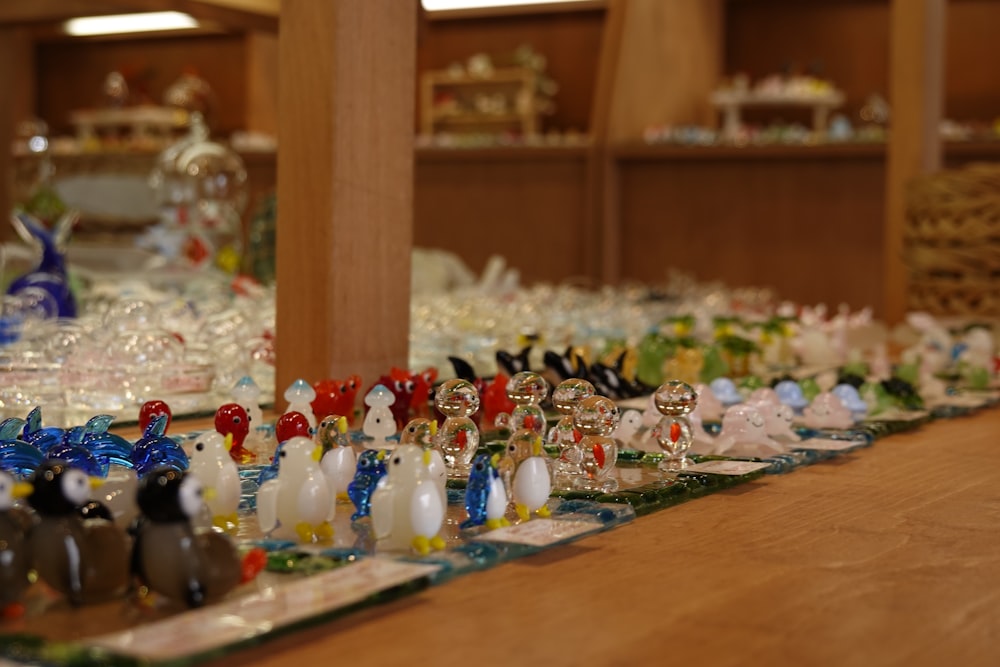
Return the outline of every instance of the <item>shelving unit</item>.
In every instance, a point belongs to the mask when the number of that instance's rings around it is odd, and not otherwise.
[[[446,70],[425,72],[421,76],[421,129],[424,134],[433,134],[437,132],[498,132],[506,130],[525,136],[536,134],[540,127],[540,111],[536,102],[537,74],[528,68],[500,68],[482,76],[473,76],[467,73],[455,74]]]

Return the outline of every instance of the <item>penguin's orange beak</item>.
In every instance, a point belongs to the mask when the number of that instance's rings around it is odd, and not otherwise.
[[[12,497],[15,499],[28,497],[33,491],[33,485],[27,482],[14,483],[12,490]]]

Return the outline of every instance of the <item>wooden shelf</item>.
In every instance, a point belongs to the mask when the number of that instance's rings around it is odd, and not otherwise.
[[[656,159],[673,160],[741,160],[796,159],[885,158],[886,148],[885,143],[847,143],[841,144],[829,143],[810,145],[765,145],[731,146],[727,145],[711,146],[679,146],[675,145],[634,143],[621,145],[612,149],[612,153],[616,158],[626,160]]]

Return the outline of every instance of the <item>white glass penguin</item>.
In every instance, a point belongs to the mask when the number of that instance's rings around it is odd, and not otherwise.
[[[361,428],[366,435],[374,440],[365,446],[371,449],[384,449],[391,448],[386,439],[395,433],[396,425],[395,419],[389,407],[396,401],[395,396],[385,386],[378,384],[369,391],[363,400],[369,408]]]
[[[426,555],[433,549],[445,549],[445,542],[438,534],[443,523],[446,509],[430,473],[431,452],[416,445],[400,445],[392,453],[387,462],[387,473],[373,493],[371,503],[371,514],[374,533],[380,547],[393,550],[403,550],[411,548],[421,555]]]
[[[512,488],[512,497],[518,515],[522,521],[527,521],[532,511],[541,517],[548,517],[550,512],[546,504],[552,489],[551,477],[547,461],[544,456],[541,436],[530,429],[523,429],[512,436],[512,440],[524,441],[529,430],[530,452],[518,465],[514,473]]]
[[[288,406],[284,412],[298,412],[304,415],[307,419],[311,429],[315,429],[317,425],[317,421],[312,408],[311,403],[316,397],[316,393],[313,387],[303,379],[296,379],[285,391],[283,397],[288,402]]]
[[[448,472],[445,460],[436,445],[439,433],[436,420],[423,418],[413,418],[406,426],[400,434],[400,444],[410,444],[419,446],[430,453],[429,473],[439,492],[443,505],[447,505],[447,487]]]
[[[189,471],[197,476],[206,487],[206,504],[211,514],[213,525],[227,532],[235,532],[240,524],[237,513],[241,494],[241,483],[237,466],[229,454],[233,440],[231,435],[224,436],[216,431],[208,431],[198,437],[190,453]]]
[[[284,443],[279,453],[280,459],[278,478],[266,481],[257,491],[257,513],[259,525],[262,531],[280,538],[297,538],[303,542],[329,541],[333,536],[333,529],[329,522],[333,519],[336,506],[326,478],[318,464],[323,450],[308,437],[295,436]]]
[[[335,500],[347,500],[347,487],[353,479],[356,469],[357,460],[355,451],[349,439],[347,418],[343,416],[329,415],[320,422],[316,435],[317,444],[321,446],[325,452],[320,462],[320,466],[327,479],[331,493]]]
[[[442,453],[450,478],[464,479],[468,477],[472,460],[479,446],[480,436],[479,430],[471,416],[476,413],[480,405],[480,397],[474,385],[466,380],[456,378],[444,382],[435,393],[435,404],[439,411],[446,417],[437,436],[437,443]]]

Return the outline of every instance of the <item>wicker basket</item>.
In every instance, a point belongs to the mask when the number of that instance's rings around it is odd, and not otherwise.
[[[909,271],[908,305],[911,309],[944,315],[991,317],[1000,316],[1000,164],[975,164],[959,170],[947,171],[913,180],[907,192],[907,220],[904,235],[904,259]]]

